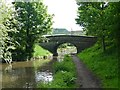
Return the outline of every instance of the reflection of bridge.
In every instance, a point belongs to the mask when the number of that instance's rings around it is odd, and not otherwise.
[[[93,45],[97,40],[97,38],[96,37],[86,36],[82,36],[68,35],[56,35],[54,36],[47,36],[45,37],[49,39],[47,40],[49,41],[40,43],[40,47],[41,46],[45,49],[46,49],[52,53],[53,53],[54,56],[57,56],[58,55],[57,50],[57,49],[59,46],[60,45],[66,43],[70,43],[74,45],[77,49],[77,53],[78,53],[85,49],[86,48],[87,48]]]

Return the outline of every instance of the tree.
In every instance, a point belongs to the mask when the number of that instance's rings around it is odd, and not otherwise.
[[[30,59],[32,57],[34,46],[35,43],[38,42],[38,41],[42,34],[46,34],[47,32],[51,31],[52,27],[51,28],[52,24],[52,15],[49,15],[47,12],[47,7],[40,1],[38,2],[15,2],[14,4],[16,12],[17,10],[17,15],[16,19],[19,23],[17,25],[17,29],[19,32],[19,33],[15,35],[16,41],[18,41],[19,45],[18,45],[16,50],[13,52],[13,56],[17,58],[13,58],[19,60],[21,59],[23,60]]]
[[[88,35],[90,35],[97,36],[98,38],[98,40],[101,44],[103,48],[103,51],[107,50],[106,49],[105,41],[106,37],[107,35],[108,37],[108,35],[107,31],[108,33],[106,22],[107,24],[108,19],[107,17],[106,10],[108,7],[106,3],[102,2],[86,2],[88,3],[84,2],[78,2],[77,4],[79,5],[78,12],[78,18],[76,19],[77,23],[78,24],[84,27],[84,29]]]
[[[14,46],[13,38],[9,36],[9,33],[16,33],[16,28],[10,28],[8,27],[12,24],[11,23],[15,24],[16,22],[14,18],[14,13],[13,15],[14,11],[13,11],[9,8],[8,8],[3,0],[1,0],[0,5],[0,9],[1,7],[0,12],[0,58],[1,62],[4,61],[2,62],[6,61],[7,63],[11,63],[12,61],[11,50],[15,49],[15,44]],[[11,18],[11,22],[10,20]]]
[[[110,4],[109,11],[110,12],[109,16],[110,22],[109,21],[110,25],[110,29],[114,39],[114,43],[115,43],[117,48],[118,54],[119,59],[120,59],[120,55],[119,57],[120,51],[120,9],[119,5],[120,7],[120,2],[111,2],[113,3],[108,3]]]

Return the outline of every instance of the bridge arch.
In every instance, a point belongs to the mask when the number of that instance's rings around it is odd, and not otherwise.
[[[68,42],[61,42],[63,43],[59,43],[56,47],[56,51],[58,54],[58,50],[60,46],[66,44],[68,47],[68,44],[72,46],[73,47],[75,47],[76,51],[77,54],[78,49],[76,45],[72,43]],[[69,52],[71,52],[70,50]],[[66,47],[66,49],[67,49],[67,48]]]
[[[64,43],[70,43],[74,45],[77,49],[77,53],[78,53],[85,49],[86,48],[90,47],[91,46],[97,41],[97,37],[89,36],[82,36],[68,35],[56,35],[52,36],[47,36],[45,37],[49,39],[49,41],[47,42],[40,43],[40,47],[41,46],[45,49],[46,49],[52,53],[53,53],[54,56],[57,56],[58,55],[57,50],[57,49],[59,46],[60,45]]]

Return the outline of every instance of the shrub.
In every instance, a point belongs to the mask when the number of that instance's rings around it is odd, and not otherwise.
[[[67,55],[63,58],[65,59],[61,62],[55,62],[53,66],[54,76],[52,77],[54,77],[53,81],[48,83],[49,84],[42,84],[38,85],[38,87],[47,88],[76,88],[77,86],[75,83],[76,78],[75,65],[74,65],[70,56]]]

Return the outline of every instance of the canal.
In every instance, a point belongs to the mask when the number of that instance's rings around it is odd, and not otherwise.
[[[20,62],[14,62],[10,65],[4,64],[0,64],[1,68],[2,67],[0,71],[0,74],[2,74],[2,88],[36,88],[38,83],[42,82],[46,83],[49,82],[53,80],[52,65],[53,62],[56,61],[57,58],[55,57],[54,56],[52,60],[46,60],[42,59],[45,61],[39,60],[28,61]],[[44,63],[41,65],[40,65],[43,61]]]
[[[2,83],[2,88],[37,88],[37,84],[41,82],[46,83],[51,82],[53,80],[52,65],[55,61],[59,61],[58,62],[62,61],[65,54],[70,54],[70,52],[76,52],[76,49],[72,47],[73,48],[63,49],[58,49],[58,52],[59,56],[57,57],[51,57],[53,58],[48,60],[46,59],[40,59],[28,61],[18,62],[14,62],[10,65],[6,64],[0,64],[0,67],[3,67],[1,68],[0,69],[0,76],[2,76],[2,80],[1,78],[0,83]]]

